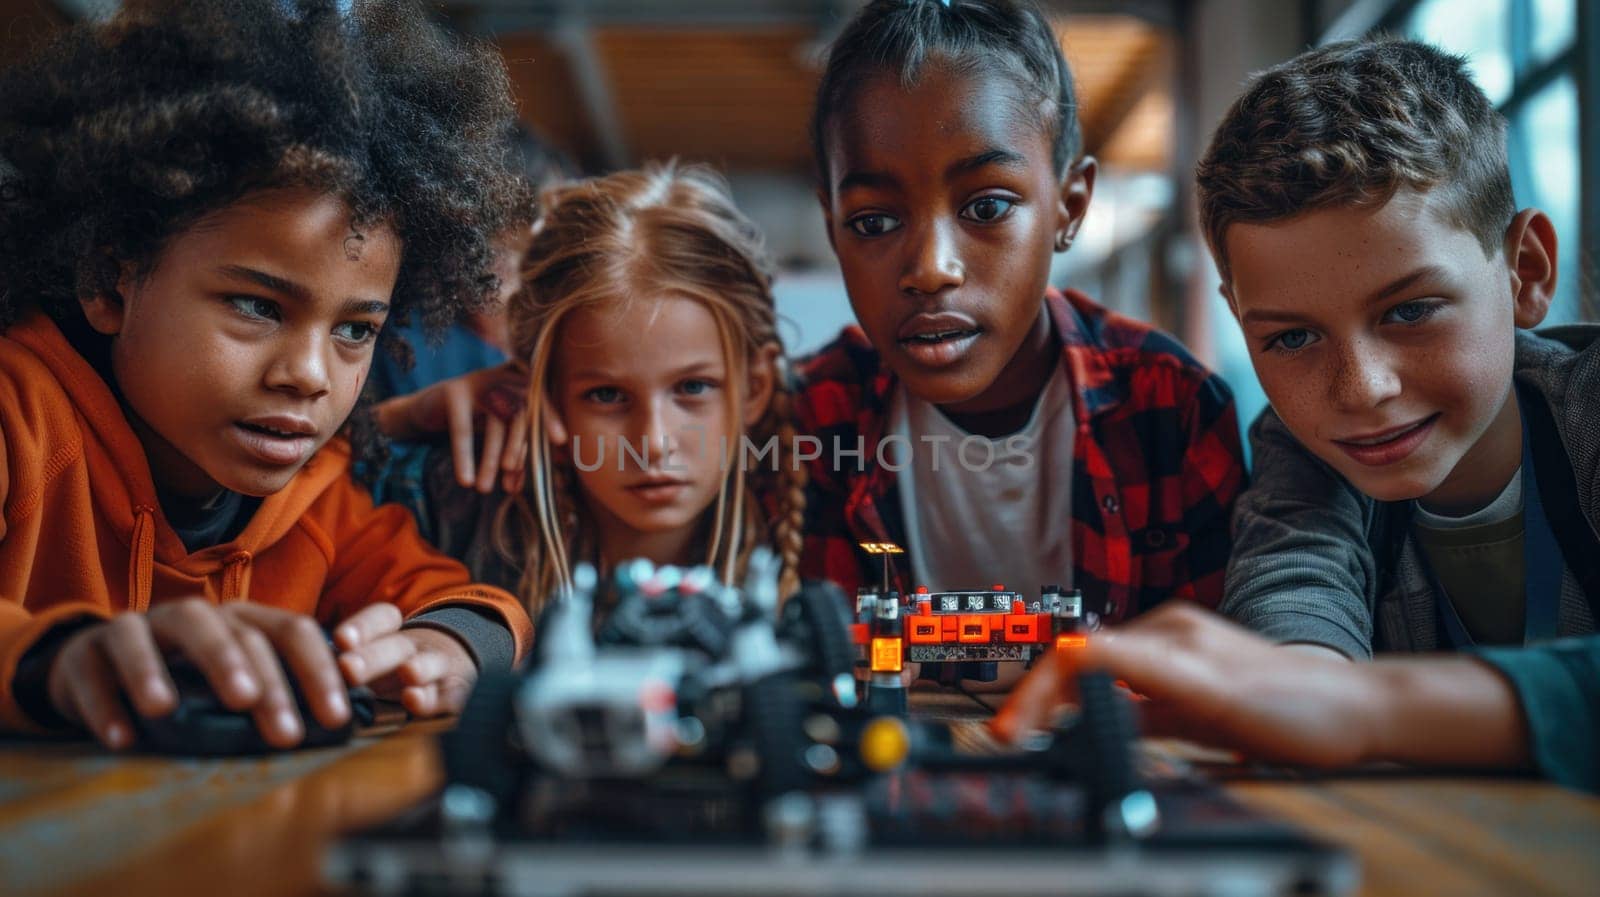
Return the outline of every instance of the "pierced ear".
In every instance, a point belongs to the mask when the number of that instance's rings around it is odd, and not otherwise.
[[[137,287],[137,275],[132,265],[127,263],[116,263],[107,256],[105,264],[117,266],[118,278],[115,289],[96,293],[86,297],[80,297],[80,305],[89,324],[96,331],[107,336],[119,335],[123,327],[126,311],[125,297],[131,294]]]
[[[1543,321],[1554,297],[1558,279],[1557,261],[1558,243],[1553,224],[1547,215],[1534,207],[1519,212],[1506,231],[1504,254],[1511,274],[1515,324],[1519,329],[1533,328]]]
[[[1098,166],[1095,157],[1086,155],[1070,165],[1061,183],[1060,201],[1057,208],[1058,220],[1056,231],[1058,245],[1069,244],[1075,238],[1088,210],[1092,197]]]
[[[779,360],[781,351],[777,343],[767,343],[758,349],[750,360],[743,412],[744,425],[746,429],[755,425],[767,411],[777,384]]]

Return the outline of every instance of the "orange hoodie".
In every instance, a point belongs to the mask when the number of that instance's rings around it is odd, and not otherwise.
[[[43,313],[33,312],[0,335],[0,681],[0,730],[35,728],[14,699],[12,683],[19,660],[45,631],[67,620],[143,610],[163,601],[200,596],[212,602],[251,601],[313,615],[325,627],[374,602],[394,602],[407,618],[442,605],[469,606],[499,615],[511,631],[520,658],[531,639],[532,624],[520,603],[503,590],[471,583],[465,567],[430,548],[421,538],[408,511],[394,504],[377,508],[348,475],[349,446],[337,439],[316,454],[283,490],[266,497],[244,530],[232,542],[189,553],[162,514],[145,454],[110,387]]]

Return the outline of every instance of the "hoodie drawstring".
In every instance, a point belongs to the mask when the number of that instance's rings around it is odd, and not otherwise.
[[[155,526],[155,510],[149,505],[139,505],[134,510],[135,516],[131,539],[131,562],[129,567],[128,594],[129,606],[134,612],[148,612],[153,590]],[[241,550],[230,555],[224,563],[220,601],[225,602],[244,600],[248,592],[249,566],[254,557],[250,552]]]
[[[154,509],[146,504],[135,507],[135,518],[131,541],[131,562],[129,570],[128,599],[131,610],[142,613],[148,611],[153,589],[153,562],[155,527]]]
[[[249,566],[253,556],[247,551],[237,551],[225,561],[221,599],[223,603],[243,600],[246,596]]]

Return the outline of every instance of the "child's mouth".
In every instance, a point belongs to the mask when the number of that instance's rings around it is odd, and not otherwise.
[[[932,333],[920,334],[910,337],[905,341],[928,344],[935,344],[977,335],[978,331],[974,330],[951,330]]]
[[[626,487],[628,491],[648,504],[665,504],[672,503],[686,492],[689,485],[688,481],[659,479],[646,481]]]
[[[315,446],[315,428],[308,421],[271,419],[255,421],[236,421],[234,430],[242,447],[260,461],[275,465],[291,465],[304,462]]]
[[[1332,440],[1351,458],[1366,466],[1385,466],[1405,459],[1427,438],[1440,414],[1436,413],[1412,423],[1380,432]]]
[[[982,331],[974,329],[962,329],[918,334],[901,339],[900,343],[906,355],[922,366],[933,368],[950,366],[962,360],[976,342]]]
[[[915,315],[901,326],[896,338],[904,351],[912,360],[929,367],[942,367],[956,363],[966,355],[983,331],[974,320],[963,314],[945,312],[933,314],[925,313]]]
[[[239,426],[245,429],[271,436],[282,438],[295,438],[306,434],[296,433],[265,426],[241,422]]]

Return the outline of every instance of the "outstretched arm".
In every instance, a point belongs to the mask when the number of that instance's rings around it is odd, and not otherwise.
[[[1185,602],[1173,602],[1125,625],[1095,635],[1085,648],[1052,653],[1040,661],[1015,691],[992,723],[997,736],[1008,741],[1043,724],[1061,701],[1070,700],[1077,672],[1103,668],[1147,699],[1139,705],[1146,734],[1178,737],[1239,752],[1246,757],[1291,764],[1333,767],[1382,760],[1434,766],[1514,768],[1530,764],[1529,734],[1517,693],[1507,679],[1490,664],[1470,656],[1412,658],[1356,663],[1289,650]]]

